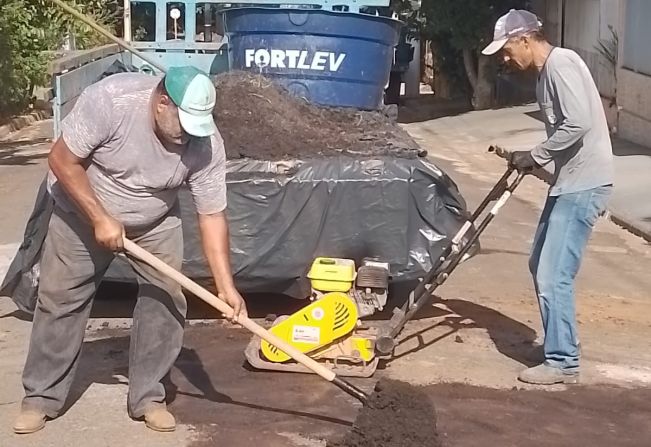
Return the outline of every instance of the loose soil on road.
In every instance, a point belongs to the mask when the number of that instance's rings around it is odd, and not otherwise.
[[[437,292],[442,298],[407,325],[400,338],[395,357],[380,368],[373,379],[350,381],[370,393],[381,378],[400,379],[420,388],[435,406],[438,434],[444,446],[537,446],[647,447],[651,438],[651,353],[649,349],[651,270],[651,246],[603,219],[596,225],[577,282],[577,317],[582,345],[582,385],[575,387],[555,386],[543,389],[517,383],[517,372],[541,361],[542,326],[526,259],[546,194],[546,186],[528,177],[483,236],[481,253],[461,266]],[[69,410],[37,434],[19,438],[10,431],[23,394],[20,378],[29,340],[30,325],[7,298],[0,299],[0,409],[0,444],[15,447],[59,447],[115,445],[213,447],[219,445],[234,447],[323,447],[349,432],[360,411],[361,404],[316,376],[253,371],[245,365],[243,352],[250,338],[247,332],[219,322],[188,327],[184,348],[168,381],[170,406],[180,425],[173,434],[152,433],[140,422],[131,421],[126,414],[129,318],[133,304],[119,304],[122,293],[110,291],[95,304]],[[436,164],[456,181],[470,206],[478,204],[505,169],[504,161],[486,153],[487,145],[497,143],[511,149],[528,149],[543,140],[544,128],[530,113],[535,107],[477,112],[429,121],[418,120],[405,126],[414,138],[431,153]],[[7,263],[21,240],[23,227],[46,169],[45,160],[48,144],[5,146],[2,183],[4,218],[0,222]],[[293,300],[282,304],[275,295],[265,295],[262,307],[248,301],[251,316],[262,319],[267,313],[292,313],[301,303]],[[189,318],[208,318],[216,314],[191,304]],[[40,141],[32,130],[17,134],[15,141]],[[385,319],[394,305],[385,308]]]
[[[188,327],[186,332],[185,345],[167,384],[171,410],[180,422],[195,427],[193,447],[212,447],[216,445],[282,447],[290,445],[325,446],[326,442],[339,440],[349,431],[360,410],[359,403],[328,383],[313,375],[252,371],[245,362],[243,352],[250,335],[244,330],[220,323]],[[500,390],[461,384],[437,384],[419,388],[435,405],[438,421],[430,420],[437,426],[442,445],[452,447],[502,446],[575,447],[577,443],[594,447],[644,447],[651,438],[651,389],[629,389],[610,386],[572,387],[557,392],[539,389],[517,390]],[[84,371],[92,370],[94,376],[78,384],[77,393],[83,392],[83,384],[89,381],[103,381],[114,375],[125,375],[128,362],[128,332],[120,330],[99,331],[105,338],[85,342],[85,350]],[[345,445],[388,447],[380,433],[367,437],[374,442]],[[384,372],[379,370],[377,378],[351,381],[369,392]],[[414,443],[414,447],[437,445]]]
[[[328,443],[328,447],[373,447],[383,445],[389,445],[393,447],[406,447],[419,446],[440,447],[436,424],[436,417],[434,407],[424,390],[404,382],[387,379],[383,379],[378,382],[373,393],[369,398],[369,403],[360,410],[351,431],[345,435],[343,439]]]

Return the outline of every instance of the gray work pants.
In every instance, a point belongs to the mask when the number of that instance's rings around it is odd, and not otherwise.
[[[41,409],[49,417],[58,417],[66,402],[80,356],[83,339],[95,292],[115,254],[96,244],[92,228],[75,214],[56,209],[51,218],[42,254],[38,301],[34,316],[28,355],[23,375],[25,394],[23,409]],[[165,405],[165,392],[161,381],[170,370],[182,347],[184,321],[187,308],[185,298],[179,285],[167,279],[146,264],[129,259],[138,279],[139,293],[134,312],[130,339],[128,410],[131,417],[140,418],[150,407]],[[183,244],[181,227],[169,229],[152,229],[143,233],[127,235],[137,243],[176,269],[181,269]]]

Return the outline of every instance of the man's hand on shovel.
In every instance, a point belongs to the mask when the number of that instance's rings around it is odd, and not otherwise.
[[[223,314],[223,316],[230,320],[230,322],[237,323],[239,317],[248,317],[246,306],[244,300],[240,294],[234,287],[223,292],[218,293],[218,297],[232,308],[233,312],[229,314]]]
[[[117,220],[108,214],[104,214],[92,222],[95,239],[99,245],[114,252],[119,252],[123,251],[123,240],[125,236],[125,230],[123,225]]]

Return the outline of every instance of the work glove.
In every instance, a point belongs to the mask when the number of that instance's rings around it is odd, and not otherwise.
[[[532,156],[530,151],[515,151],[510,154],[509,160],[509,165],[514,168],[521,172],[526,172],[531,171],[540,167],[536,162]]]

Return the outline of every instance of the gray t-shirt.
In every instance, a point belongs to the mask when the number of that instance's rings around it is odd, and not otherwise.
[[[225,155],[223,140],[219,134],[206,138],[193,138],[185,149],[175,152],[167,149],[154,133],[150,102],[152,92],[161,78],[139,73],[122,73],[110,76],[86,88],[69,114],[61,124],[63,138],[72,153],[88,161],[87,173],[93,190],[107,211],[129,229],[147,228],[157,224],[169,227],[180,224],[177,202],[178,191],[185,180],[189,186],[198,214],[212,214],[226,208]],[[68,211],[76,211],[71,200],[50,171],[49,176],[50,190],[58,206]]]
[[[546,128],[548,139],[533,149],[532,154],[535,161],[543,166],[553,161],[554,177],[550,191],[551,196],[583,191],[613,183],[614,172],[611,142],[604,110],[600,95],[587,66],[577,53],[568,49],[554,48],[539,76],[536,91]]]

